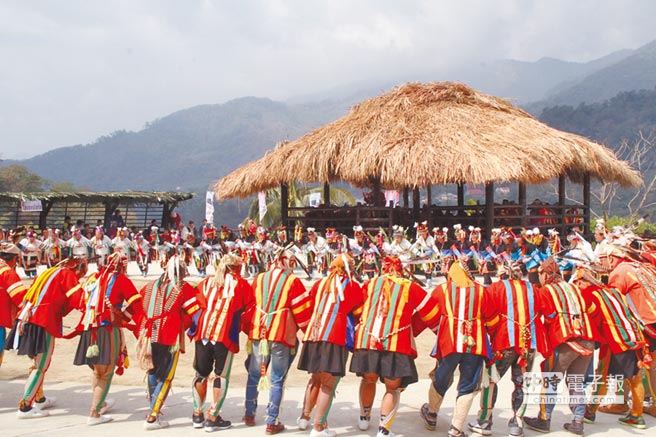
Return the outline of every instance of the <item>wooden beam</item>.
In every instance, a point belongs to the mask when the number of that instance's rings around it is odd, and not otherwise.
[[[413,191],[413,218],[416,222],[419,220],[420,212],[420,193],[419,188],[414,188]]]
[[[566,232],[567,232],[565,220],[566,208],[565,209],[566,201],[566,178],[564,174],[560,174],[558,181],[558,202],[559,208],[558,219],[561,226],[560,235],[567,235]]]
[[[380,179],[377,178],[372,181],[373,188],[374,202],[374,206],[382,206],[380,200],[381,186]]]
[[[520,221],[522,227],[526,227],[527,223],[527,206],[526,187],[526,183],[518,182],[518,203],[520,211],[521,216]]]
[[[458,182],[457,187],[457,198],[458,206],[462,208],[463,206],[464,208],[464,184]]]
[[[284,226],[289,226],[288,222],[289,218],[288,216],[289,200],[289,194],[288,185],[283,183],[280,187],[281,197],[281,224]]]
[[[592,233],[591,228],[591,213],[590,209],[591,203],[591,193],[590,195],[591,187],[591,180],[590,175],[591,174],[587,173],[584,175],[583,188],[584,217],[584,223],[583,232],[588,235]]]
[[[323,187],[323,191],[324,205],[326,206],[330,206],[331,201],[330,198],[330,184],[326,182]]]
[[[485,222],[484,237],[488,242],[491,234],[491,230],[494,226],[494,182],[490,182],[485,185]]]

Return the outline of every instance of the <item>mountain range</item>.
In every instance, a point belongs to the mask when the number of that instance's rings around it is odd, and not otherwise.
[[[622,50],[588,62],[580,63],[544,58],[534,62],[503,60],[477,64],[460,70],[402,78],[383,78],[377,83],[356,83],[310,95],[296,97],[284,102],[258,97],[244,97],[220,104],[201,105],[178,111],[149,123],[140,131],[117,131],[99,138],[92,144],[64,147],[21,161],[6,160],[2,165],[18,162],[42,177],[54,181],[68,181],[80,188],[102,191],[121,190],[180,190],[201,193],[197,200],[184,206],[195,216],[202,215],[203,193],[211,183],[244,164],[262,156],[280,141],[295,139],[313,129],[343,116],[353,104],[391,89],[395,85],[408,81],[434,81],[451,80],[464,82],[484,92],[507,98],[539,117],[544,113],[554,118],[553,108],[567,106],[576,107],[583,103],[590,104],[610,99],[621,92],[642,89],[652,90],[656,84],[656,40],[635,50]],[[226,222],[233,225],[243,217],[248,206],[238,202],[221,203],[215,213],[217,225]],[[656,125],[655,118],[642,118],[641,129]],[[585,132],[585,126],[575,126],[567,125],[571,131]],[[622,120],[624,132],[631,129],[631,121]],[[610,132],[606,138],[616,142],[620,140]]]

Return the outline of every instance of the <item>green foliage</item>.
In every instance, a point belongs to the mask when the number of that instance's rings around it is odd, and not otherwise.
[[[612,230],[614,227],[618,226],[626,228],[637,222],[640,217],[629,217],[611,216],[605,221],[605,225],[608,230]],[[634,231],[641,234],[647,232],[656,233],[656,223],[651,223],[648,221],[643,221]],[[594,230],[597,223],[597,218],[592,221],[591,229]]]
[[[13,164],[0,169],[0,191],[5,192],[36,192],[43,191],[47,181],[38,175],[30,172],[24,165]]]
[[[646,134],[656,129],[656,90],[641,90],[621,93],[607,101],[601,103],[581,104],[575,108],[571,106],[557,106],[544,109],[540,117],[541,121],[558,129],[582,135],[596,141],[601,142],[616,150],[623,139],[633,143],[642,131]]]

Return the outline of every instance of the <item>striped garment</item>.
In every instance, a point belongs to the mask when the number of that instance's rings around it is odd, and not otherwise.
[[[437,347],[431,355],[437,358],[445,357],[452,353],[463,353],[487,356],[491,355],[490,346],[482,315],[482,308],[487,306],[487,296],[483,285],[476,283],[467,287],[458,287],[453,281],[449,281],[436,287],[432,294],[437,300],[439,305],[441,318],[437,341]]]
[[[573,339],[593,340],[592,328],[589,319],[587,306],[579,289],[576,285],[563,281],[546,285],[538,289],[540,312],[543,314],[547,338],[552,350],[556,349],[559,345]]]
[[[61,338],[63,328],[62,321],[64,316],[74,309],[80,308],[83,291],[75,272],[71,269],[59,266],[48,269],[39,275],[32,284],[24,297],[23,307],[20,315],[24,321],[28,321],[33,324],[45,328],[48,333],[54,337]]]
[[[618,354],[626,351],[639,349],[646,344],[638,323],[632,315],[626,301],[625,296],[615,289],[593,286],[583,290],[584,297],[591,309],[589,316],[593,326],[596,341],[608,345],[613,354]]]
[[[648,325],[656,323],[656,269],[651,264],[635,262],[623,261],[614,268],[609,275],[608,286],[616,289],[627,296],[627,301],[635,317],[639,319],[643,324]]]
[[[360,313],[363,300],[362,288],[354,281],[345,276],[331,275],[316,282],[310,291],[310,296],[313,303],[313,312],[303,339],[304,342],[327,342],[345,346],[347,333],[347,320],[349,313]]]
[[[249,317],[248,335],[250,340],[265,340],[283,343],[289,347],[294,347],[296,343],[296,333],[298,329],[305,329],[309,321],[312,307],[309,294],[300,280],[291,273],[278,268],[274,268],[258,275],[253,282],[253,287],[255,295],[255,305],[254,310],[250,312]]]
[[[207,340],[222,343],[233,353],[239,352],[239,343],[238,338],[240,327],[240,319],[243,312],[253,305],[254,299],[252,288],[249,283],[240,276],[227,273],[224,286],[218,288],[215,284],[214,277],[207,278],[197,285],[196,290],[202,307],[198,322],[198,328],[194,337],[195,341]]]
[[[483,318],[485,319],[493,352],[503,351],[511,348],[521,354],[532,349],[536,349],[541,353],[548,352],[544,329],[538,309],[537,299],[533,286],[530,282],[521,280],[502,280],[489,285],[486,290],[486,304],[483,310]]]
[[[0,260],[0,327],[12,328],[16,312],[18,307],[22,302],[27,290],[17,273],[8,265],[4,261]]]
[[[143,314],[142,305],[137,301],[142,298],[132,282],[127,276],[121,273],[104,271],[93,273],[82,284],[83,292],[81,309],[83,313],[81,321],[76,330],[81,331],[102,326],[112,326],[121,327],[131,320],[133,315],[137,315],[134,319],[138,322]]]
[[[364,284],[365,299],[361,315],[361,321],[357,328],[355,338],[355,349],[380,350],[402,353],[416,357],[417,352],[413,343],[413,315],[417,316],[432,329],[436,328],[439,322],[439,309],[437,301],[419,286],[408,280],[385,275],[374,278]]]
[[[201,308],[196,297],[195,289],[183,280],[175,285],[171,282],[163,283],[158,279],[145,285],[140,292],[143,297],[143,304],[144,316],[141,323],[140,332],[144,331],[151,342],[171,346],[176,344],[183,330],[183,314],[192,315]]]

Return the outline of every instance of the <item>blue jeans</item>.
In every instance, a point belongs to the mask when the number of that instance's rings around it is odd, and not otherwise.
[[[483,356],[471,354],[459,353],[452,353],[441,359],[434,375],[433,384],[437,392],[443,397],[452,382],[454,373],[457,367],[460,371],[460,375],[458,383],[458,396],[473,393],[478,387],[480,383],[485,360]]]
[[[283,386],[289,369],[296,354],[292,354],[292,349],[282,343],[274,342],[269,342],[269,356],[261,356],[259,352],[260,341],[252,340],[252,354],[248,356],[246,363],[248,372],[247,387],[246,385],[245,415],[250,416],[254,416],[257,408],[258,391],[257,387],[260,380],[262,362],[264,361],[270,377],[270,385],[269,402],[267,406],[267,413],[266,424],[277,424],[283,392]]]

